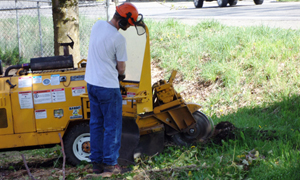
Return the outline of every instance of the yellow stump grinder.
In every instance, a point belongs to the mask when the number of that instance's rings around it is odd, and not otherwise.
[[[90,139],[89,128],[90,108],[86,85],[84,80],[86,60],[81,60],[75,69],[72,56],[66,50],[64,56],[44,57],[30,59],[30,63],[10,66],[4,72],[0,62],[0,151],[6,151],[46,147],[60,144],[59,132],[62,136],[67,160],[70,164],[77,165],[83,160],[90,161]],[[151,85],[150,51],[149,34],[147,26],[142,21],[140,26],[132,27],[125,31],[120,30],[127,40],[127,48],[128,60],[126,64],[126,78],[119,83],[123,100],[123,125],[119,164],[126,165],[134,163],[134,156],[142,154],[152,155],[163,151],[165,138],[167,137],[179,145],[187,145],[207,139],[212,135],[213,129],[212,121],[203,113],[199,110],[201,106],[194,103],[186,103],[182,97],[175,90],[173,86],[176,70],[171,75],[169,80],[161,80]],[[73,45],[64,42],[64,46]]]

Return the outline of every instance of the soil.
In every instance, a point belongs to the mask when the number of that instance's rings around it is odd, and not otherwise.
[[[217,80],[214,82],[210,82],[206,81],[206,82],[200,80],[192,81],[188,80],[184,80],[183,75],[179,72],[177,72],[177,74],[173,82],[173,85],[175,89],[183,89],[183,91],[179,92],[183,99],[187,102],[200,102],[205,101],[208,96],[212,93],[218,89],[216,89],[220,84],[221,82]],[[168,73],[163,69],[159,67],[158,63],[157,63],[153,61],[151,62],[152,80],[152,84],[155,82],[160,81],[158,80],[163,79],[170,78],[167,76],[171,73]]]

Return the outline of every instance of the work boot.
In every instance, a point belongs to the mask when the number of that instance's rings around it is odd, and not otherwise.
[[[95,163],[97,162],[92,162],[93,168],[93,173],[97,174],[101,174],[104,170],[103,164]]]
[[[131,170],[128,168],[123,168],[117,164],[115,165],[104,165],[104,172],[111,172],[113,174],[122,174]]]

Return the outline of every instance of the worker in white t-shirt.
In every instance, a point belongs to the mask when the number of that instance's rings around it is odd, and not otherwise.
[[[98,174],[104,172],[111,172],[115,174],[123,173],[129,169],[124,169],[119,166],[117,160],[119,156],[119,151],[121,144],[122,122],[122,99],[118,77],[125,77],[125,62],[127,61],[126,40],[118,30],[121,29],[125,30],[130,26],[134,26],[139,15],[135,6],[128,2],[126,2],[116,7],[116,11],[110,22],[100,20],[96,22],[92,28],[90,38],[85,79],[87,86],[90,104],[90,139],[91,153],[90,158],[93,165],[93,172]]]

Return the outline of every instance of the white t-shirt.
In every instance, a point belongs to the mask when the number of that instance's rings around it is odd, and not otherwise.
[[[85,77],[85,81],[90,84],[97,86],[109,88],[119,88],[118,71],[116,68],[117,64],[117,61],[127,61],[126,40],[117,29],[106,21],[98,20],[93,26],[91,32],[88,53],[87,63]]]

